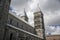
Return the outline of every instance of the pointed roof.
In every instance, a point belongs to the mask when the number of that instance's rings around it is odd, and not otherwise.
[[[27,15],[24,7],[24,16],[28,16]]]
[[[25,8],[24,9],[24,16],[26,21],[28,21],[28,17],[26,13]]]

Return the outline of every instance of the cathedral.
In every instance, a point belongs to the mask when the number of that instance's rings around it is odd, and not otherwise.
[[[31,26],[28,22],[28,18],[25,10],[24,9],[25,16],[21,17],[21,18],[15,15],[11,12],[9,12],[10,4],[11,0],[0,0],[0,40],[45,40],[45,33],[44,24],[43,13],[40,11],[34,12],[34,27]],[[23,19],[22,20],[22,18],[23,18]]]

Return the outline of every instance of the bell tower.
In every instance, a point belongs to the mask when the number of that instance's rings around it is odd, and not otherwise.
[[[45,34],[44,23],[43,15],[42,11],[36,11],[38,12],[34,12],[34,24],[36,33],[40,38],[45,39]]]
[[[11,0],[0,0],[0,40],[4,40],[4,37],[5,29],[7,21],[9,10]]]

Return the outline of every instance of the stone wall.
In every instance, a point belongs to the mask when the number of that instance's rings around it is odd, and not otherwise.
[[[11,0],[0,0],[0,40],[4,40],[4,35],[5,29],[5,25],[7,22],[8,15],[10,3]]]
[[[9,14],[8,17],[7,23],[19,28],[29,32],[34,34],[34,30],[35,31],[33,27],[21,20],[22,19],[17,18],[11,14]]]
[[[5,35],[4,39],[7,40],[42,40],[42,39],[36,36],[32,35],[31,35],[28,33],[23,31],[16,28],[11,27],[13,26],[8,26],[7,24],[5,31]]]

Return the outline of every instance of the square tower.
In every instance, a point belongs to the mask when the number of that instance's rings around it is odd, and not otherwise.
[[[36,12],[34,12],[34,23],[36,34],[41,38],[45,39],[45,33],[44,24],[43,13],[40,11]]]

